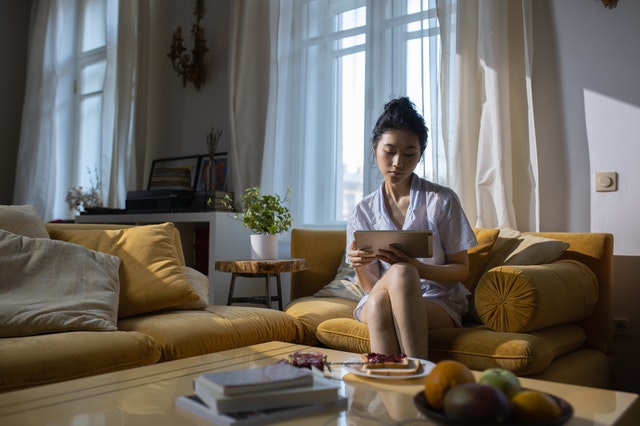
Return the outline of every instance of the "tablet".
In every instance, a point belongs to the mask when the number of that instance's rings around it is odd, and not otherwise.
[[[377,254],[379,250],[389,250],[389,246],[393,244],[398,248],[410,256],[416,258],[428,258],[433,256],[432,245],[432,232],[429,230],[405,230],[401,231],[355,231],[354,234],[357,249],[369,250]]]

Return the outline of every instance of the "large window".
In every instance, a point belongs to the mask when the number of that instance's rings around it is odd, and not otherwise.
[[[435,0],[309,0],[295,3],[293,57],[301,76],[298,91],[301,101],[300,119],[304,122],[301,138],[305,141],[301,156],[304,173],[301,193],[315,196],[305,196],[301,210],[303,222],[309,224],[328,224],[344,222],[357,202],[379,185],[381,178],[375,164],[370,144],[371,131],[384,104],[393,97],[409,96],[423,114],[430,130],[428,149],[416,172],[427,179],[442,182],[444,174],[438,167],[438,128],[440,39],[435,10]]]
[[[78,13],[77,50],[75,92],[75,129],[74,136],[75,142],[74,174],[73,179],[76,184],[86,189],[96,185],[100,177],[102,146],[102,128],[104,91],[107,63],[106,40],[106,0],[81,0]]]

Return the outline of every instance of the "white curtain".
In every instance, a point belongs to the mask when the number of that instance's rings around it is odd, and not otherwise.
[[[230,80],[229,85],[230,125],[230,159],[233,191],[239,195],[248,187],[260,185],[267,110],[269,99],[270,59],[270,24],[269,20],[270,6],[268,1],[237,0],[232,3],[229,49],[229,70]]]
[[[19,165],[16,175],[13,204],[33,204],[45,220],[65,218],[71,214],[65,200],[67,191],[72,187],[74,138],[74,107],[73,86],[75,71],[75,32],[78,3],[74,0],[42,0],[34,3],[32,18],[26,88],[17,161]],[[102,151],[99,169],[106,206],[124,206],[127,188],[136,188],[143,178],[145,132],[144,127],[145,96],[145,78],[139,78],[146,74],[148,0],[123,1],[120,9],[114,0],[108,1],[107,50],[108,61],[103,108]]]
[[[443,114],[448,115],[443,122],[448,127],[444,130],[448,172],[448,183],[459,195],[470,221],[480,227],[510,226],[522,230],[539,230],[538,164],[531,89],[531,62],[533,54],[533,43],[531,31],[531,0],[511,1],[490,0],[478,1],[461,0],[457,2],[438,0],[438,14],[443,38],[455,29],[456,41],[443,44]]]
[[[442,115],[440,124],[446,159],[447,182],[459,195],[471,222],[480,227],[510,226],[523,230],[537,230],[539,226],[538,201],[538,165],[531,90],[532,35],[531,30],[531,0],[508,1],[496,0],[437,0],[437,10],[442,40],[441,104]],[[232,93],[232,147],[235,185],[257,182],[262,158],[261,186],[270,191],[283,192],[287,183],[293,182],[298,188],[305,188],[310,170],[303,166],[304,144],[309,142],[305,119],[314,111],[302,111],[305,104],[302,93],[292,93],[291,87],[305,87],[306,71],[291,68],[289,59],[294,47],[291,40],[293,0],[273,0],[271,14],[261,7],[248,8],[245,1],[235,2],[231,45],[237,49],[231,57]],[[271,51],[270,79],[259,80],[261,85],[269,81],[267,125],[263,134],[263,105],[254,105],[266,93],[253,78],[261,69],[255,66],[258,57]],[[302,190],[293,197],[292,208],[295,217],[300,215],[303,197],[323,198],[316,192]],[[259,22],[264,22],[266,16],[270,17],[272,46],[265,42],[268,38]],[[247,170],[239,170],[237,160],[240,156]],[[264,142],[264,150],[253,143]],[[322,201],[317,208],[326,208]],[[265,4],[252,2],[252,6]]]
[[[32,204],[46,220],[67,217],[68,208],[65,202],[66,193],[71,185],[72,172],[71,167],[71,156],[64,155],[73,149],[73,77],[75,72],[74,55],[74,30],[76,19],[75,0],[44,0],[33,3],[31,30],[29,45],[27,80],[21,127],[21,136],[18,151],[14,193],[14,204]]]
[[[103,162],[102,160],[103,191],[109,206],[122,208],[126,202],[126,191],[144,186],[144,170],[146,146],[147,87],[149,40],[149,0],[125,0],[119,2],[118,13],[108,13],[107,32],[108,54],[107,79],[104,92],[113,95],[104,104],[104,119],[103,140],[112,142],[103,145]],[[110,7],[115,6],[115,2],[110,1]],[[117,22],[113,19],[117,15]]]

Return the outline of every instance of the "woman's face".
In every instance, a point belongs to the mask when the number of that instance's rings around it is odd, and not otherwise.
[[[379,140],[375,151],[375,155],[378,167],[386,182],[393,184],[398,184],[410,180],[413,172],[420,160],[421,154],[418,135],[410,131],[397,129],[392,129],[385,132]]]

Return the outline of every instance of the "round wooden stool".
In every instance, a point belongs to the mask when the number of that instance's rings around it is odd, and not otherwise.
[[[222,272],[227,272],[232,273],[227,305],[235,303],[255,303],[264,304],[268,307],[271,307],[271,301],[277,301],[279,310],[283,308],[282,303],[281,284],[280,273],[295,272],[310,269],[306,260],[301,258],[295,258],[293,259],[272,259],[250,260],[228,260],[215,262],[215,270]],[[265,278],[267,296],[233,297],[236,277]],[[275,276],[277,287],[277,295],[271,297],[270,286],[270,278]]]

